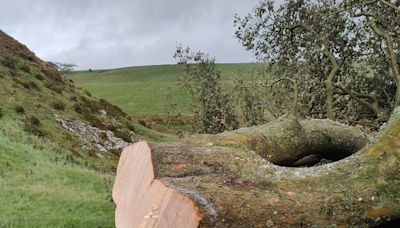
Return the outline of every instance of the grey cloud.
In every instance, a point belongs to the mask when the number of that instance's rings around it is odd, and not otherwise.
[[[234,37],[233,16],[236,13],[244,15],[259,1],[251,0],[169,0],[140,1],[136,0],[66,0],[62,1],[52,0],[15,0],[0,3],[0,24],[1,28],[29,47],[40,57],[47,60],[77,64],[80,69],[95,68],[108,68],[139,65],[162,64],[175,63],[172,57],[177,42],[207,52],[216,57],[218,62],[246,62],[253,61],[254,57],[244,49]]]

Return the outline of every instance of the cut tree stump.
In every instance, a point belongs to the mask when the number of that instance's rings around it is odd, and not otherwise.
[[[384,224],[396,224],[400,218],[400,108],[397,107],[391,119],[372,142],[355,153],[338,161],[318,166],[298,168],[279,166],[267,161],[269,154],[275,153],[274,148],[292,148],[292,145],[308,145],[310,136],[304,134],[319,132],[312,137],[316,143],[309,144],[310,148],[320,148],[309,153],[302,153],[303,158],[299,157],[281,165],[292,164],[297,158],[304,159],[314,154],[324,156],[325,152],[320,150],[325,144],[329,149],[329,153],[335,153],[337,144],[342,149],[349,149],[345,144],[352,146],[363,144],[350,143],[347,135],[351,129],[328,121],[303,120],[295,123],[284,120],[262,126],[216,135],[199,135],[173,143],[149,143],[150,149],[145,142],[140,142],[124,150],[119,163],[113,194],[116,205],[116,227],[303,227],[316,227],[351,226],[366,227]],[[282,133],[293,133],[293,129],[302,134],[287,136],[286,146],[276,147],[275,143],[282,139]],[[355,140],[364,141],[355,133]],[[322,140],[329,139],[324,143],[318,143]],[[339,130],[328,131],[335,128]],[[296,127],[286,127],[292,125]]]
[[[173,227],[177,228],[190,227],[197,227],[201,218],[200,212],[191,200],[182,193],[164,185],[161,181],[154,179],[154,175],[150,149],[146,142],[139,142],[128,147],[123,151],[118,166],[116,178],[113,191],[113,199],[117,206],[115,216],[116,226],[129,228],[134,227]]]

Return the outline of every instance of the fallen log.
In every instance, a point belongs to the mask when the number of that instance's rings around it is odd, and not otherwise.
[[[260,144],[254,143],[252,132],[259,138],[261,130],[249,129],[217,135],[202,135],[171,143],[149,143],[150,149],[144,141],[129,147],[122,154],[118,167],[113,196],[116,206],[116,227],[215,227],[296,227],[357,226],[361,227],[377,225],[395,221],[400,218],[400,108],[397,108],[390,120],[374,141],[354,154],[338,161],[318,166],[303,168],[283,167],[267,161],[260,148],[264,146],[269,150],[274,143],[263,143],[272,141],[264,133]],[[310,144],[312,148],[320,148],[303,154],[306,157],[316,153],[320,156],[326,156],[322,146],[341,145],[340,141],[345,140],[347,136],[335,141],[328,141],[321,144]],[[315,122],[300,122],[303,133],[293,138],[291,142],[302,147],[301,142],[306,142],[309,137],[303,135],[308,124],[315,127]],[[314,140],[318,143],[320,138],[326,139],[330,128],[319,127],[324,134],[317,134]],[[361,145],[362,137],[354,137],[360,142],[352,143],[346,141],[350,146]],[[179,197],[167,198],[169,193]],[[157,190],[152,190],[154,185],[158,185]],[[263,126],[264,131],[269,132],[267,127]],[[333,135],[329,139],[338,139]],[[150,210],[154,207],[161,210]]]

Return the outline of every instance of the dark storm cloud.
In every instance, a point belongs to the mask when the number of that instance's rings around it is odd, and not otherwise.
[[[0,25],[2,29],[29,47],[40,57],[47,60],[72,63],[78,64],[80,69],[95,68],[109,68],[127,66],[171,63],[175,62],[172,56],[177,43],[207,52],[216,57],[218,62],[247,62],[253,60],[252,54],[247,52],[234,37],[233,18],[234,14],[245,15],[258,1],[252,0],[150,0],[146,1],[130,0],[14,0],[0,2]]]

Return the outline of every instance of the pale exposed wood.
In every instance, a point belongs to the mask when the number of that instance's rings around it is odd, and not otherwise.
[[[125,228],[148,227],[156,227],[160,228],[167,227],[173,227],[177,228],[184,227],[197,227],[201,218],[199,211],[192,201],[182,194],[171,188],[166,186],[161,182],[154,179],[154,175],[153,166],[151,160],[151,151],[146,142],[140,142],[126,148],[122,154],[118,166],[116,179],[114,185],[113,194],[113,198],[117,206],[115,214],[115,222],[117,227]]]

